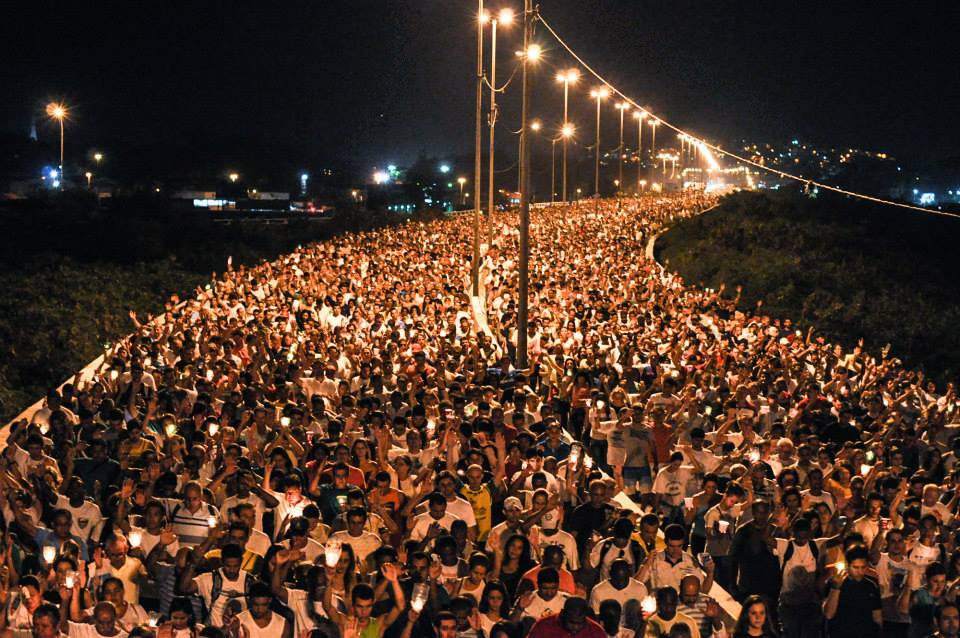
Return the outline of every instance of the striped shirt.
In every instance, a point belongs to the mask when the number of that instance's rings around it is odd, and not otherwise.
[[[193,547],[200,544],[207,538],[210,528],[210,522],[211,516],[215,522],[219,522],[219,511],[215,506],[205,503],[193,514],[183,502],[175,499],[163,499],[168,511],[168,517],[182,547]]]

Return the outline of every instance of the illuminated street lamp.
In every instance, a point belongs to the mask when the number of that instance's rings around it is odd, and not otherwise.
[[[87,181],[87,185],[88,189],[90,189],[93,175],[93,173],[89,171],[88,171],[84,173]]]
[[[58,120],[60,131],[60,145],[59,168],[61,176],[63,175],[64,155],[64,121],[68,116],[68,110],[62,103],[51,102],[46,107],[46,114],[53,119]]]
[[[228,174],[228,178],[231,182],[232,183],[236,183],[240,177],[238,173],[234,172],[232,172]]]
[[[638,193],[640,192],[640,187],[642,180],[642,140],[643,122],[647,115],[646,111],[642,110],[635,111],[633,115],[638,124],[638,148],[637,152],[638,164],[637,171]]]
[[[570,124],[568,118],[568,103],[569,85],[577,82],[579,78],[579,73],[577,69],[571,69],[556,74],[556,81],[564,85],[564,100],[563,129],[566,129]],[[563,201],[568,201],[567,194],[567,139],[569,135],[563,136],[562,152],[563,158],[562,183],[562,191]]]
[[[464,204],[464,186],[467,180],[466,177],[461,176],[457,179],[460,189],[460,205],[463,206]]]
[[[607,87],[601,87],[590,92],[590,97],[596,99],[597,103],[596,116],[596,142],[595,165],[595,194],[599,194],[599,178],[600,156],[600,114],[601,102],[609,96],[609,91]]]

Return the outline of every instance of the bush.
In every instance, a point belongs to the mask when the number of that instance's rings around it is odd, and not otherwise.
[[[680,223],[657,240],[658,259],[692,283],[717,288],[721,282],[743,285],[742,308],[753,308],[759,298],[764,300],[763,311],[776,317],[789,317],[803,326],[813,323],[822,334],[850,347],[862,336],[875,354],[887,342],[906,364],[921,367],[939,379],[955,376],[960,367],[960,333],[955,328],[960,317],[960,302],[957,297],[960,268],[953,256],[960,234],[960,221],[834,198],[811,200],[797,196],[742,192],[725,198],[714,212]]]

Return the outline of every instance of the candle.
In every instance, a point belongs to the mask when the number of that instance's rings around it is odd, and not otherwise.
[[[158,614],[155,612],[149,612],[148,626],[154,628],[158,626]]]
[[[727,533],[730,524],[729,521],[720,519],[718,522],[718,527],[719,533],[723,534]]]
[[[286,427],[290,426],[290,418],[286,416],[284,416],[280,418],[280,422],[281,426]]]
[[[64,582],[64,586],[68,589],[72,589],[75,584],[75,574],[72,572],[68,572],[65,576]]]
[[[133,528],[129,533],[128,537],[128,541],[131,548],[136,548],[140,546],[142,541],[142,532]]]
[[[685,508],[689,510],[694,508],[694,501],[693,497],[686,497],[683,499]]]
[[[211,436],[215,436],[219,430],[219,426],[220,427],[218,423],[211,423],[209,426],[209,435]]]
[[[208,382],[212,382],[214,377],[214,372],[211,368],[206,371],[206,379]]]
[[[756,462],[760,460],[760,452],[756,450],[752,450],[748,455],[748,459],[752,462]]]
[[[846,568],[846,565],[844,561],[839,561],[833,565],[835,572],[839,574],[844,572]]]
[[[584,459],[584,464],[585,468],[589,470],[592,469],[593,465],[593,460],[590,456],[586,456]]]
[[[44,561],[48,564],[52,564],[55,559],[56,559],[58,551],[56,547],[47,545],[42,548],[42,553]]]
[[[429,589],[426,583],[418,583],[413,586],[411,601],[411,607],[415,612],[420,613],[425,606],[429,595]]]
[[[569,455],[569,461],[568,465],[571,467],[576,467],[579,461],[580,454],[580,450],[579,446],[575,446],[571,448]]]
[[[328,567],[335,567],[339,562],[342,550],[340,541],[331,539],[327,541],[325,548],[325,562]]]
[[[175,436],[177,432],[177,425],[174,423],[168,423],[165,427],[165,434],[169,437]]]
[[[646,615],[650,615],[654,614],[657,610],[657,606],[656,599],[652,596],[647,595],[642,601],[641,604],[641,608],[642,612]]]
[[[207,517],[207,521],[208,527],[213,528],[217,526],[217,517],[212,515]]]
[[[867,464],[862,464],[860,467],[860,473],[864,476],[868,475],[872,469],[872,466]]]
[[[110,371],[110,379],[114,381],[118,378],[119,374],[119,373],[116,369]]]

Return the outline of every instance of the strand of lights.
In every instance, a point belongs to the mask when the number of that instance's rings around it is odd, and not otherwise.
[[[881,198],[848,190],[791,174],[759,163],[711,144],[685,131],[659,116],[655,116],[659,123],[680,134],[684,134],[697,144],[701,151],[710,149],[721,156],[728,156],[736,160],[754,167],[803,184],[839,194],[879,204],[892,206],[925,213],[960,219],[960,214],[927,208]],[[589,65],[565,42],[539,12],[538,19],[563,48],[584,68],[613,92],[636,108],[646,111],[650,117],[654,115],[610,83]]]

